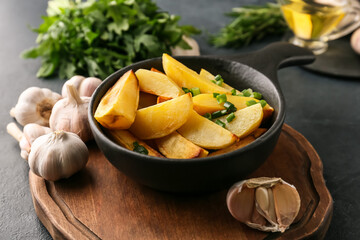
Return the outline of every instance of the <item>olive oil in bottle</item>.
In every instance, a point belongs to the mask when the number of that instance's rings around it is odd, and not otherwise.
[[[332,32],[343,18],[345,14],[341,6],[331,5],[330,4],[318,3],[314,1],[300,0],[293,0],[286,4],[281,6],[282,11],[285,19],[287,21],[288,25],[297,37],[306,40],[314,40],[319,39],[324,36]]]

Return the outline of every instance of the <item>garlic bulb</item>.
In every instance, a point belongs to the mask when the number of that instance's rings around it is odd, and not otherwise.
[[[31,170],[37,175],[49,181],[55,181],[63,178],[67,178],[71,176],[75,173],[84,168],[88,160],[89,153],[85,144],[76,134],[62,131],[56,131],[39,137],[33,142],[29,156],[28,161]]]
[[[90,97],[80,97],[76,89],[73,85],[69,84],[67,86],[67,94],[69,97],[59,100],[54,106],[49,120],[50,128],[54,131],[58,130],[62,130],[75,133],[85,142],[93,138],[88,119],[88,108]]]
[[[62,94],[63,98],[68,97],[67,92],[67,85],[70,84],[74,86],[77,90],[80,96],[91,97],[96,88],[100,85],[102,81],[99,78],[91,77],[86,78],[82,76],[77,75],[70,78],[68,81],[67,80],[63,86],[62,90]]]
[[[43,126],[49,126],[49,119],[53,106],[62,96],[46,88],[31,87],[22,92],[15,107],[11,110],[10,114],[23,126],[29,123],[36,123]]]
[[[351,37],[350,41],[352,49],[358,54],[360,54],[360,28],[356,30],[355,30]]]
[[[178,46],[174,47],[176,48],[171,48],[171,52],[173,56],[198,56],[200,55],[200,51],[198,43],[192,38],[188,37],[184,35],[183,38],[183,40],[193,49],[184,49]]]
[[[227,206],[232,216],[241,222],[253,228],[264,231],[279,232],[283,232],[291,225],[298,213],[300,208],[300,197],[295,187],[282,180],[281,178],[272,178],[262,177],[242,181],[233,185],[228,192],[227,197]]]

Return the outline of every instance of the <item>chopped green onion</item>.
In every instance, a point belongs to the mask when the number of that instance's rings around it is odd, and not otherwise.
[[[140,153],[141,154],[148,155],[148,151],[145,147],[141,145],[137,142],[134,142],[133,145],[134,146],[133,151],[136,152]]]
[[[226,102],[227,100],[226,94],[219,94],[221,95],[217,95],[216,98],[218,103],[220,104]]]
[[[208,119],[211,120],[212,120],[212,115],[209,113],[205,113],[203,116]]]
[[[234,121],[235,115],[233,112],[231,113],[227,116],[226,117],[227,122],[230,123],[233,119]]]
[[[216,81],[215,80],[211,80],[212,83],[216,84]]]
[[[250,100],[246,102],[247,107],[248,106],[251,106],[257,103],[255,100]]]
[[[216,120],[215,123],[219,125],[224,128],[225,128],[226,124],[220,120]]]
[[[262,107],[265,107],[267,103],[265,100],[260,100],[260,103]]]
[[[224,106],[227,110],[227,113],[229,113],[237,111],[237,109],[233,103],[229,102],[225,102],[224,105]]]
[[[236,95],[236,96],[240,96],[244,97],[243,93],[241,92],[237,94]]]
[[[188,88],[182,87],[182,89],[185,93],[189,93],[190,91]]]
[[[226,101],[224,104],[224,107],[227,109],[236,107],[233,105],[235,104],[233,104],[230,102]]]
[[[222,86],[223,84],[223,80],[218,80],[220,81],[216,81],[216,83],[218,86]]]
[[[215,76],[215,81],[218,81],[223,80],[221,76],[221,74],[220,76],[219,74]]]
[[[255,97],[256,99],[261,100],[263,96],[262,95],[261,93],[257,92],[253,92],[254,99]]]
[[[219,95],[221,94],[219,93],[213,93],[213,97],[215,98]]]
[[[231,91],[231,94],[235,96],[238,95],[236,93],[236,89],[233,88]]]
[[[244,89],[242,92],[245,97],[250,97],[251,96],[253,92],[252,93],[252,89],[248,88],[250,89]]]
[[[220,110],[212,113],[211,115],[212,119],[218,118],[227,114],[227,110],[223,109],[225,110]]]
[[[193,89],[192,87],[190,91],[192,94],[192,96],[195,96],[200,94],[200,89],[197,87],[193,87]]]

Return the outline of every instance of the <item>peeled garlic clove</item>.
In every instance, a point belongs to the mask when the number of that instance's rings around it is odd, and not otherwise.
[[[69,177],[83,168],[87,164],[89,153],[85,144],[76,134],[62,131],[57,131],[38,137],[32,144],[28,160],[30,168],[35,174],[49,181],[55,181],[60,179]]]
[[[60,95],[46,88],[31,87],[22,92],[16,105],[12,110],[10,114],[23,126],[30,123],[36,123],[43,126],[49,126],[49,120],[53,106],[61,97]]]
[[[67,94],[69,97],[60,100],[54,105],[50,119],[50,127],[53,131],[60,130],[71,132],[76,134],[85,142],[93,138],[88,119],[88,106],[90,101],[90,97],[80,97],[76,89],[73,85],[69,84],[67,86]]]
[[[82,76],[74,76],[64,83],[62,90],[62,94],[63,98],[68,97],[67,90],[67,85],[73,85],[76,89],[81,97],[91,97],[96,88],[100,85],[102,81],[99,78],[91,77],[86,78]]]
[[[287,183],[280,178],[272,178],[263,177],[259,178],[255,178],[239,182],[232,187],[230,189],[227,196],[227,205],[230,212],[236,219],[251,227],[262,231],[283,232],[291,225],[298,213],[300,208],[300,198],[295,187]]]

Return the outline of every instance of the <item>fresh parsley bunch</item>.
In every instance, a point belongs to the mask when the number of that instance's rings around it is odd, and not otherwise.
[[[251,42],[260,40],[269,35],[275,35],[284,33],[288,28],[282,14],[278,4],[268,3],[266,5],[260,6],[246,6],[239,8],[235,8],[229,13],[227,15],[233,18],[233,21],[220,30],[220,33],[210,38],[210,43],[218,47],[229,47],[238,48],[250,44]]]
[[[43,16],[43,22],[34,32],[38,33],[37,46],[22,53],[22,58],[42,58],[42,64],[37,73],[37,77],[49,77],[57,74],[62,79],[71,77],[76,74],[87,76],[96,76],[103,79],[115,71],[136,61],[159,56],[163,53],[169,53],[171,47],[178,46],[188,50],[190,46],[181,39],[183,35],[198,34],[198,30],[192,26],[178,26],[179,17],[159,10],[156,4],[149,0],[89,0],[85,1],[77,0],[50,0],[48,3],[47,16]]]

